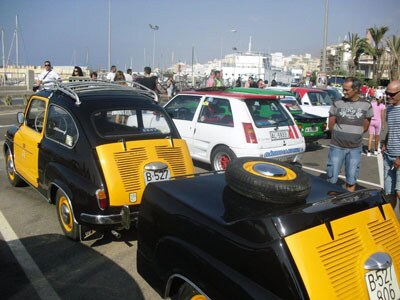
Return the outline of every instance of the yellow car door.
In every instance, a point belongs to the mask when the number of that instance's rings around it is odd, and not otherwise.
[[[19,129],[16,133],[14,139],[14,162],[17,173],[19,174],[34,187],[38,187],[38,168],[39,146],[44,134],[44,126],[46,114],[46,110],[48,99],[40,97],[33,97],[29,103],[25,115],[24,120]]]

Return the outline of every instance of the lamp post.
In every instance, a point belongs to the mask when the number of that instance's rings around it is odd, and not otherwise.
[[[152,67],[155,68],[155,34],[158,29],[160,28],[158,27],[160,26],[156,25],[149,24],[149,26],[153,31],[153,60],[152,65],[153,63]]]

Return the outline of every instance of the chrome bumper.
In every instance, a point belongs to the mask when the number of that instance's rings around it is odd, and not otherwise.
[[[129,229],[130,227],[130,223],[138,218],[138,212],[130,212],[129,207],[127,206],[123,206],[121,210],[120,214],[106,215],[92,215],[84,213],[83,212],[80,216],[81,221],[89,224],[100,225],[106,225],[121,224],[125,229]]]

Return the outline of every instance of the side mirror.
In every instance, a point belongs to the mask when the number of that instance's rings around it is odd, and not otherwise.
[[[22,112],[18,112],[17,115],[17,120],[19,124],[22,124],[24,121],[24,114]]]

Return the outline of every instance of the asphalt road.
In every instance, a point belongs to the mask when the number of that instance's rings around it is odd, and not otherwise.
[[[0,290],[2,299],[153,299],[161,299],[158,295],[141,277],[136,271],[136,250],[137,246],[135,229],[124,233],[120,240],[111,235],[106,236],[101,240],[78,243],[66,239],[63,235],[57,219],[55,206],[47,203],[36,191],[29,187],[15,188],[10,185],[6,177],[4,157],[1,152],[0,157]],[[324,139],[317,144],[309,146],[302,159],[304,170],[318,176],[325,177],[324,172],[328,150],[329,140]],[[381,184],[379,173],[379,158],[363,155],[358,188],[379,188]],[[16,110],[0,110],[0,144],[3,145],[6,129],[11,125],[16,123]],[[200,172],[210,167],[203,164],[196,164],[196,170]],[[12,253],[17,253],[17,259]]]

